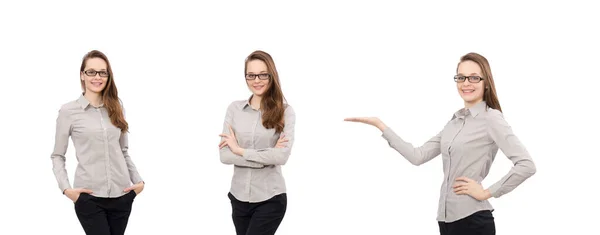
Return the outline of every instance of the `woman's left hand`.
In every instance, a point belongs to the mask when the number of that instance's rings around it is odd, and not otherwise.
[[[476,181],[466,177],[457,177],[456,182],[453,186],[454,192],[458,195],[468,195],[480,201],[485,200],[491,197],[489,191],[483,189],[482,185],[477,182]]]
[[[129,187],[124,190],[126,192],[130,192],[132,190],[138,195],[143,191],[145,183],[143,181]]]
[[[218,135],[223,138],[219,145],[219,148],[224,148],[222,147],[228,146],[232,152],[238,155],[243,155],[241,154],[240,154],[242,149],[240,148],[235,135],[231,127],[232,126],[228,126],[229,130],[229,134],[222,133],[222,134]]]

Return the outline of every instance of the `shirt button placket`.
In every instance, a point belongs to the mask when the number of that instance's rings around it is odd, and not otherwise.
[[[260,111],[258,111],[256,118],[253,124],[253,126],[251,138],[251,147],[252,149],[256,149],[255,146],[255,141],[256,129],[260,115]],[[252,185],[252,170],[249,171],[248,184],[251,185]],[[249,189],[249,194],[250,196],[252,192]]]
[[[446,181],[446,189],[444,193],[444,200],[443,204],[444,212],[444,217],[447,218],[447,207],[446,205],[447,201],[447,197],[449,193],[452,188],[452,182],[450,182],[450,176],[452,167],[451,162],[452,164],[451,147],[458,134],[463,130],[465,123],[465,118],[461,118],[462,122],[460,127],[453,137],[451,141],[448,146],[448,157],[449,155],[448,162],[448,169]]]
[[[107,177],[107,191],[109,198],[110,196],[110,190],[111,192],[110,184],[111,180],[110,167],[109,148],[108,141],[108,137],[107,130],[103,115],[103,111],[99,108],[97,108],[98,113],[99,112],[100,116],[100,120],[101,126],[103,130],[104,151],[105,161],[105,166]]]

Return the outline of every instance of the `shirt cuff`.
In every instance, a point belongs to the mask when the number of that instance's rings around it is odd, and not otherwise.
[[[488,190],[490,193],[490,194],[493,198],[497,198],[501,196],[500,191],[500,189],[501,185],[499,184],[495,184],[488,188]]]
[[[63,195],[65,191],[65,190],[70,189],[72,188],[69,183],[63,183],[60,185],[60,189],[62,193]]]
[[[140,176],[136,174],[137,175],[132,176],[131,179],[132,183],[135,184],[142,182],[144,182],[144,181]]]
[[[64,188],[66,189],[62,189],[62,191],[61,191],[64,196],[66,190],[71,188]]]
[[[254,161],[257,155],[257,151],[253,149],[244,149],[244,152],[242,156],[245,160],[250,161]]]
[[[389,127],[387,127],[382,131],[382,135],[381,136],[385,139],[389,141],[393,136],[396,136],[395,132]]]

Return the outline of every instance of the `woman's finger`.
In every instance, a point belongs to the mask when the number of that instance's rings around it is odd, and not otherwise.
[[[466,186],[462,186],[453,190],[457,193],[461,192],[465,192],[464,193],[468,192],[468,187]]]
[[[364,118],[354,117],[350,117],[352,118],[345,118],[344,121],[357,122],[363,122],[365,121]]]
[[[222,141],[224,142],[221,142],[219,146],[221,147],[219,148],[222,148],[226,146],[228,146],[228,142],[226,141]]]

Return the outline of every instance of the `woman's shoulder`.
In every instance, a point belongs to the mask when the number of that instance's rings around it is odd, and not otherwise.
[[[241,108],[246,104],[248,103],[248,100],[235,100],[231,102],[228,107],[229,109],[234,108]]]
[[[72,111],[82,107],[82,106],[79,102],[79,100],[73,100],[62,104],[60,107],[59,111],[61,112],[68,111]]]
[[[505,118],[504,113],[499,110],[489,107],[488,107],[486,111],[485,113],[484,111],[484,118],[487,124],[491,126],[499,126],[497,125],[504,126],[509,126]]]
[[[80,108],[82,107],[78,100],[74,100],[61,104],[60,108],[58,110],[58,114],[59,118],[69,118],[74,114],[84,109]]]
[[[489,119],[490,118],[503,118],[503,114],[500,110],[489,107],[487,107],[485,112],[484,113],[485,117]]]
[[[293,107],[290,104],[286,103],[285,103],[283,104],[284,108],[284,115],[287,116],[295,116],[295,111]]]

